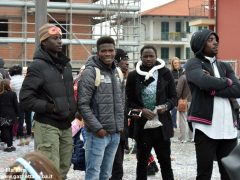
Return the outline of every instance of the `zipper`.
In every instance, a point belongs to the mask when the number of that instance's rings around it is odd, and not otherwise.
[[[112,85],[113,95],[113,107],[114,113],[115,127],[116,132],[117,132],[117,128],[116,115],[115,108],[116,110],[115,105],[115,101],[116,103],[115,97],[116,99],[115,92],[115,87],[114,86],[116,78],[115,75],[115,73],[112,69],[111,74]]]

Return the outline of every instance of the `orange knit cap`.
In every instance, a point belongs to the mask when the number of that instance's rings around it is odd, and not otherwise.
[[[52,24],[44,24],[43,26],[39,28],[39,36],[40,42],[44,41],[44,40],[53,35],[60,34],[58,35],[62,35],[62,32],[60,28]]]

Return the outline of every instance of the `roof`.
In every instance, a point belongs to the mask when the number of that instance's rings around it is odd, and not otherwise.
[[[206,2],[206,0],[175,0],[173,1],[168,3],[151,9],[145,11],[141,13],[141,16],[190,16],[189,8],[190,9],[195,9],[195,11],[199,11],[204,8],[204,2]],[[199,15],[197,16],[201,16],[203,15]],[[194,16],[196,16],[195,14]],[[206,14],[205,15],[206,17]]]

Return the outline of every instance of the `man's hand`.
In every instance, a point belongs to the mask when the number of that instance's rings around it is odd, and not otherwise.
[[[203,71],[206,75],[210,75],[211,74],[207,71],[203,69]]]
[[[108,134],[106,130],[102,129],[99,129],[101,130],[97,131],[96,135],[101,138],[102,138]]]
[[[154,118],[156,114],[152,111],[148,109],[144,108],[143,110],[142,108],[142,116],[148,119],[153,119]]]
[[[167,105],[165,104],[161,104],[163,105],[159,105],[157,108],[157,112],[161,114],[167,111]]]

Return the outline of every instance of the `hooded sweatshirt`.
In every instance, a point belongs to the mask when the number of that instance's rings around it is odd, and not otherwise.
[[[191,91],[192,97],[192,102],[189,111],[188,116],[188,120],[191,121],[208,125],[212,124],[213,113],[214,97],[215,96],[234,98],[238,97],[240,94],[240,90],[239,92],[240,85],[236,77],[234,72],[229,64],[221,62],[216,61],[220,77],[215,77],[212,65],[209,60],[204,57],[203,51],[209,37],[213,34],[216,36],[217,41],[219,41],[217,34],[210,30],[206,29],[194,33],[190,42],[192,50],[195,54],[195,58],[190,59],[186,64],[186,75],[189,86]],[[210,73],[210,75],[206,74],[204,70]]]

